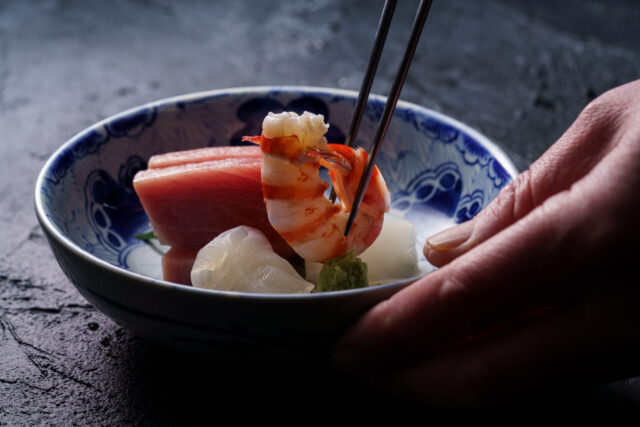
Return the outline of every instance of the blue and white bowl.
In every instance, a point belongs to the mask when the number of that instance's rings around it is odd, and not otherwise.
[[[301,87],[257,87],[213,91],[177,97],[140,106],[102,121],[72,137],[49,159],[38,178],[35,194],[36,213],[60,267],[86,299],[117,322],[144,337],[179,349],[208,352],[220,360],[241,361],[280,357],[295,358],[327,354],[333,341],[358,315],[416,279],[407,280],[359,290],[305,295],[279,295],[245,294],[205,290],[164,282],[160,276],[160,254],[133,236],[149,229],[147,218],[132,187],[132,178],[154,154],[206,146],[239,145],[242,136],[260,134],[262,121],[267,112],[291,111],[323,114],[331,126],[326,138],[331,142],[342,142],[348,129],[357,94],[349,91]],[[517,171],[503,152],[481,134],[444,115],[403,101],[399,102],[377,162],[392,193],[392,211],[411,220],[417,227],[421,245],[428,235],[450,225],[470,219],[492,200]],[[368,149],[384,107],[384,98],[371,96],[357,137],[357,144]]]

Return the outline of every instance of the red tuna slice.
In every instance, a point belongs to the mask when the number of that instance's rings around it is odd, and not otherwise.
[[[269,223],[262,193],[261,178],[261,157],[257,158],[233,158],[222,160],[213,160],[145,170],[136,174],[133,184],[160,242],[173,247],[202,247],[220,233],[240,225],[252,226],[262,231],[271,243],[277,253],[286,258],[294,254],[291,248],[273,228]]]
[[[192,285],[191,280],[190,273],[197,255],[199,248],[185,248],[173,247],[162,257],[162,267],[164,280],[185,285]]]
[[[261,158],[260,146],[235,146],[231,147],[224,146],[222,147],[209,147],[168,153],[152,156],[148,162],[148,168],[162,168],[166,167],[192,163],[199,163],[214,160],[220,160],[232,158]]]

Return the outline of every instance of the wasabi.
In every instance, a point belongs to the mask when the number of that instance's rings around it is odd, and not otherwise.
[[[318,283],[316,288],[316,292],[324,292],[354,289],[368,286],[367,268],[367,264],[361,261],[356,255],[355,251],[350,250],[342,255],[331,259],[325,262],[320,273]]]

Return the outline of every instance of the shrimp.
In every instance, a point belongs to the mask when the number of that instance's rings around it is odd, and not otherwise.
[[[324,124],[324,117],[306,112],[300,116],[291,112],[278,114],[269,113],[263,123],[263,133],[259,136],[242,138],[260,145],[263,157],[262,176],[263,194],[270,223],[274,228],[301,257],[309,261],[322,262],[351,250],[359,254],[374,242],[381,230],[385,212],[390,210],[390,194],[382,174],[375,168],[349,235],[344,237],[345,226],[354,201],[356,190],[366,165],[368,154],[361,148],[356,149],[340,144],[328,144],[323,135],[329,127]],[[336,192],[339,202],[333,204],[324,194],[329,185],[321,179],[319,171],[321,165],[329,170],[331,182]]]

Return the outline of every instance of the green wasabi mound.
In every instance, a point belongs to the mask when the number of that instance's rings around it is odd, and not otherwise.
[[[367,268],[367,264],[361,261],[356,255],[355,251],[349,249],[345,254],[331,259],[325,262],[320,273],[318,283],[316,287],[316,292],[324,292],[354,289],[368,286]]]

